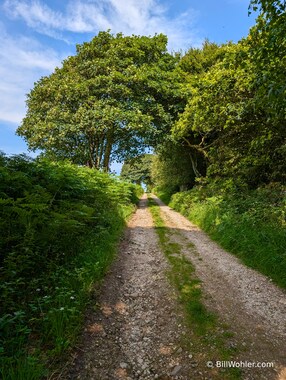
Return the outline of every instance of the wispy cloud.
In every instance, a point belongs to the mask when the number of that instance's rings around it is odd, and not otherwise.
[[[196,34],[195,30],[192,26],[196,17],[195,11],[191,9],[182,14],[175,16],[169,15],[167,6],[159,5],[158,0],[88,0],[84,1],[80,0],[69,0],[64,11],[60,12],[52,9],[42,2],[35,0],[5,0],[3,8],[7,15],[15,19],[23,19],[29,27],[34,29],[41,33],[51,36],[58,37],[57,32],[96,33],[100,30],[104,30],[111,29],[112,32],[122,32],[127,35],[131,34],[150,35],[161,32],[167,34],[169,38],[169,44],[172,49],[186,48],[192,44],[198,45],[200,41]]]
[[[137,34],[142,35],[153,35],[157,33],[165,33],[169,39],[169,46],[171,50],[185,49],[193,45],[197,45],[201,42],[192,26],[195,22],[196,14],[192,9],[180,14],[172,15],[167,5],[169,0],[164,1],[153,0],[67,0],[61,11],[48,5],[42,0],[4,0],[0,6],[2,14],[13,20],[22,20],[33,31],[64,41],[74,40],[74,33],[80,34],[89,33],[97,34],[101,30],[109,29],[114,33],[121,32],[125,35]],[[44,75],[50,74],[54,69],[67,55],[52,48],[48,48],[39,42],[40,37],[34,34],[33,38],[22,35],[11,35],[5,31],[4,26],[0,23],[0,119],[12,123],[19,123],[25,114],[25,94],[29,92],[34,82]]]
[[[29,27],[35,28],[46,27],[46,28],[59,29],[61,25],[62,15],[58,12],[56,12],[49,8],[46,4],[36,1],[27,1],[9,0],[5,0],[3,7],[7,14],[14,18],[22,18],[26,22]]]
[[[34,82],[42,76],[50,73],[55,67],[59,65],[63,57],[52,49],[48,49],[33,39],[24,37],[13,38],[7,34],[3,26],[0,25],[0,75],[1,79],[0,86],[0,119],[12,123],[19,123],[25,114],[25,94],[29,92]]]

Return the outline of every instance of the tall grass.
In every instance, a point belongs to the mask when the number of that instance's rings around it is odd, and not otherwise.
[[[286,287],[286,253],[285,190],[279,185],[273,184],[262,188],[250,191],[229,191],[223,188],[219,190],[195,189],[173,195],[169,205],[198,225],[223,247],[236,255],[247,265],[270,277],[276,284],[284,288]]]
[[[171,200],[172,196],[175,193],[172,190],[172,189],[163,188],[158,186],[158,187],[153,188],[152,191],[154,193],[166,204],[169,204]]]
[[[51,362],[62,356],[74,343],[80,330],[84,311],[94,283],[102,278],[115,253],[115,249],[126,219],[133,209],[140,191],[135,186],[121,182],[115,178],[103,173],[65,163],[55,163],[44,160],[34,161],[27,157],[19,156],[10,158],[0,155],[0,250],[2,315],[0,319],[2,334],[0,345],[0,376],[3,380],[28,379],[39,379],[48,375]]]

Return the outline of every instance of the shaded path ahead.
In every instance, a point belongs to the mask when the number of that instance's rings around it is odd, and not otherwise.
[[[181,307],[178,303],[176,293],[166,278],[168,267],[166,260],[160,251],[157,237],[147,205],[147,199],[144,195],[137,211],[130,221],[120,248],[119,254],[105,280],[98,297],[96,297],[89,313],[79,349],[76,354],[71,371],[66,375],[66,379],[96,380],[127,379],[161,380],[174,379],[224,379],[217,369],[206,368],[209,352],[198,354],[187,349],[183,342],[192,339],[192,332],[185,327]],[[234,341],[244,346],[243,353],[238,355],[237,360],[260,361],[275,361],[277,370],[285,366],[285,329],[286,299],[285,294],[263,277],[255,272],[242,266],[234,257],[222,250],[186,219],[155,199],[161,205],[162,215],[173,239],[181,245],[183,252],[196,266],[196,272],[203,282],[203,288],[205,292],[205,302],[210,309],[214,310],[233,327],[235,334]],[[277,379],[276,371],[265,369],[259,371],[251,369],[243,371],[242,379]],[[189,241],[195,244],[196,250],[190,248]]]

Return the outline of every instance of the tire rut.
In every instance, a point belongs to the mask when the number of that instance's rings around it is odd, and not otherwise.
[[[275,286],[269,279],[257,272],[244,266],[237,258],[222,249],[203,232],[184,217],[160,201],[157,197],[153,196],[154,201],[160,206],[162,217],[166,226],[172,231],[172,239],[181,245],[185,257],[192,262],[195,267],[197,277],[201,280],[204,296],[204,302],[206,306],[220,316],[230,327],[235,334],[235,338],[242,347],[242,351],[237,358],[238,361],[259,362],[274,362],[274,369],[249,369],[243,371],[243,379],[279,379],[284,380],[286,363],[286,350],[285,346],[286,336],[286,296],[285,291]],[[195,248],[190,247],[191,243]]]
[[[96,292],[86,317],[85,328],[78,348],[71,361],[71,369],[60,379],[101,380],[152,380],[157,379],[200,380],[223,379],[223,373],[218,369],[205,367],[210,354],[203,345],[199,346],[200,353],[194,348],[198,341],[194,338],[193,352],[188,351],[192,345],[193,333],[185,326],[182,308],[177,299],[177,294],[166,278],[169,266],[163,254],[160,250],[157,236],[147,204],[145,195],[129,223],[119,248],[119,253],[104,280],[100,290]],[[285,292],[279,289],[263,276],[241,264],[238,259],[221,249],[202,232],[185,218],[162,203],[157,197],[153,199],[160,205],[162,217],[169,231],[170,242],[180,243],[182,254],[195,265],[196,275],[202,282],[203,300],[207,307],[220,316],[221,320],[226,322],[234,333],[234,344],[243,347],[238,352],[235,360],[254,362],[275,361],[275,370],[243,369],[242,376],[243,380],[284,379],[281,371],[286,368],[285,353],[285,319],[286,311]]]
[[[70,372],[65,378],[69,379],[92,380],[126,379],[131,380],[139,379],[150,380],[159,379],[163,380],[172,379],[208,379],[207,374],[198,374],[197,364],[192,358],[192,354],[181,347],[181,339],[187,336],[188,332],[184,325],[182,312],[176,300],[176,294],[165,277],[169,266],[159,248],[158,241],[150,213],[147,209],[147,201],[146,196],[141,201],[137,211],[130,221],[124,238],[120,246],[119,254],[106,277],[96,300],[96,311],[91,309],[88,313],[85,329]]]

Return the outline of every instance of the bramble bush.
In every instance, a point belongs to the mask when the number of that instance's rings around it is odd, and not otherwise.
[[[0,158],[0,261],[2,312],[0,323],[2,334],[0,349],[0,371],[2,379],[40,379],[47,373],[48,362],[66,351],[73,343],[80,328],[88,297],[94,283],[101,279],[113,257],[115,248],[126,219],[132,212],[142,189],[133,185],[122,182],[114,176],[84,167],[79,167],[66,162],[51,162],[45,159],[34,160],[24,155],[8,157],[1,153]]]

